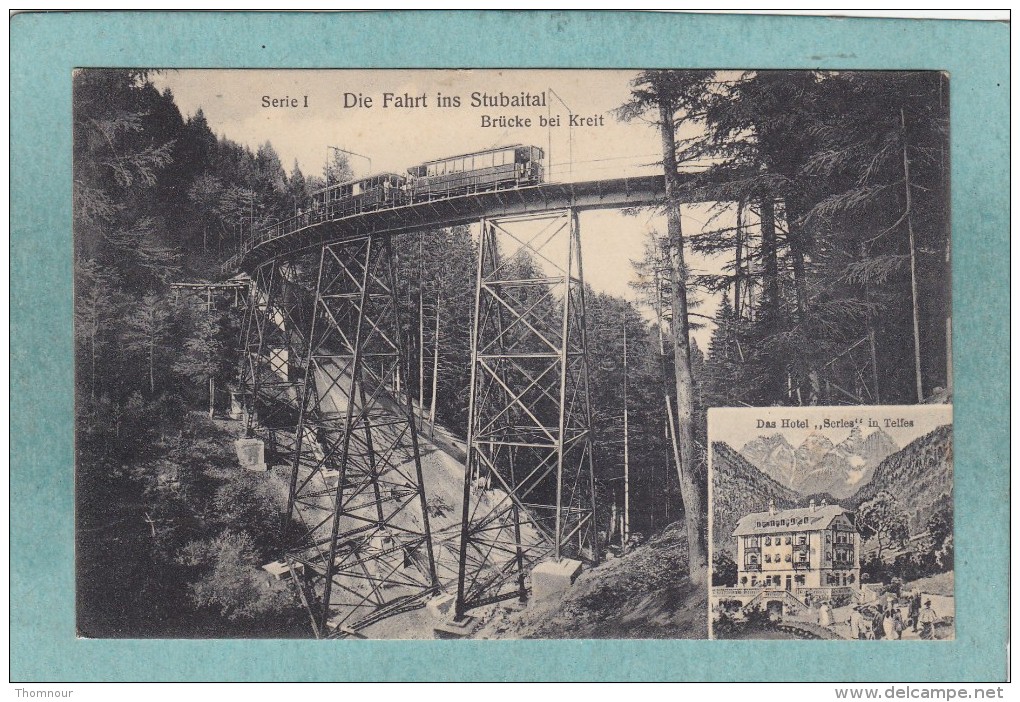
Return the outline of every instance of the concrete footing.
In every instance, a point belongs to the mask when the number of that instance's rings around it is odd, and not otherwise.
[[[434,634],[437,639],[459,639],[468,637],[472,632],[476,621],[475,617],[466,615],[459,621],[452,619],[448,619],[434,626]]]
[[[536,602],[540,602],[570,587],[582,571],[582,562],[574,560],[564,559],[559,561],[551,560],[545,561],[534,567],[531,574],[532,588],[532,597]]]
[[[259,472],[263,472],[268,469],[265,460],[265,455],[264,442],[256,438],[243,438],[235,440],[234,444],[235,448],[235,452],[242,467],[247,470]]]

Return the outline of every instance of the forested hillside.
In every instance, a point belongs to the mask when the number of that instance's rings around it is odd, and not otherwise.
[[[802,506],[806,498],[794,491],[784,487],[763,473],[727,444],[719,441],[712,443],[713,460],[713,545],[715,549],[727,550],[735,555],[735,543],[732,534],[739,520],[750,513],[767,511],[771,502],[779,510]]]
[[[882,491],[891,494],[908,514],[910,533],[918,533],[926,529],[929,521],[933,516],[941,516],[947,503],[951,504],[953,492],[953,459],[952,426],[944,425],[915,440],[902,449],[883,460],[876,469],[872,481],[853,496],[852,503],[854,507],[873,499]]]

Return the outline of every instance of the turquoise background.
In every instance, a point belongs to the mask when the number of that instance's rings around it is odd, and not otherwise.
[[[11,307],[10,637],[11,681],[230,680],[750,680],[879,681],[1002,680],[1006,674],[1008,541],[1009,97],[1009,29],[1006,23],[618,13],[160,13],[22,13],[11,20]],[[199,67],[554,67],[859,68],[940,69],[951,72],[954,294],[957,640],[906,643],[645,641],[528,641],[468,642],[76,640],[74,631],[73,524],[71,206],[71,70],[77,66]]]

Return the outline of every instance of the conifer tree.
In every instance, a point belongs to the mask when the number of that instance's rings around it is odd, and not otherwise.
[[[154,396],[156,391],[156,371],[158,366],[162,369],[162,361],[168,354],[171,348],[168,343],[172,324],[172,317],[165,299],[155,294],[148,294],[143,297],[129,313],[125,320],[125,328],[123,334],[124,349],[141,354],[146,372],[147,383],[150,396]]]
[[[633,83],[631,100],[617,111],[622,119],[632,119],[649,112],[657,118],[655,123],[660,132],[666,188],[666,203],[671,319],[670,325],[674,358],[677,415],[675,423],[679,453],[677,468],[684,508],[684,518],[689,546],[688,571],[693,582],[702,579],[708,567],[704,502],[705,474],[695,449],[695,384],[692,370],[685,244],[680,211],[681,197],[678,171],[676,130],[677,122],[698,118],[707,86],[713,75],[711,71],[650,71],[642,73]]]

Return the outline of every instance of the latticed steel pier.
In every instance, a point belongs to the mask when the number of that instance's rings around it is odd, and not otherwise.
[[[419,606],[440,589],[427,503],[428,491],[407,383],[407,350],[402,339],[394,260],[400,234],[469,223],[478,225],[478,260],[472,340],[468,446],[457,562],[455,614],[458,618],[477,606],[512,599],[527,600],[531,568],[543,560],[567,558],[598,562],[598,550],[579,211],[649,205],[663,197],[662,177],[641,177],[567,184],[548,184],[471,194],[322,221],[304,214],[254,238],[235,262],[252,277],[243,335],[241,380],[247,435],[264,439],[268,451],[290,467],[284,560],[318,637],[349,635],[387,616]]]
[[[472,346],[467,468],[465,479],[456,611],[458,617],[474,607],[513,598],[527,599],[527,576],[540,559],[568,557],[598,561],[585,325],[583,273],[576,212],[568,209],[531,215],[486,219],[481,222]]]

